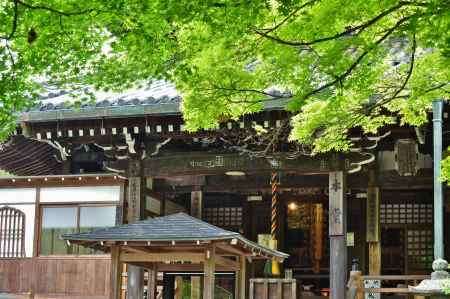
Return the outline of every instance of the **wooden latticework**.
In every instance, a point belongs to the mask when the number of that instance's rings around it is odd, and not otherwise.
[[[25,256],[25,214],[21,211],[17,209],[7,206],[0,208],[0,258],[16,258]]]

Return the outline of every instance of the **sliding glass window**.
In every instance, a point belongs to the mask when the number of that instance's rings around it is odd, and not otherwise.
[[[75,232],[77,231],[77,207],[47,207],[42,210],[42,226],[40,238],[40,253],[44,255],[53,254],[57,255],[60,254],[73,254],[74,247],[66,245],[66,242],[60,239],[60,235]]]
[[[75,206],[54,207],[43,207],[42,211],[40,243],[40,255],[54,255],[77,254],[92,254],[101,253],[92,249],[80,247],[68,244],[60,238],[61,235],[69,233],[91,231],[99,228],[115,226],[116,206]]]

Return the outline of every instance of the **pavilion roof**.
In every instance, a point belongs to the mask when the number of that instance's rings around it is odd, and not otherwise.
[[[69,241],[82,242],[86,244],[94,242],[101,242],[106,245],[109,242],[157,242],[179,242],[230,241],[230,243],[246,248],[251,251],[257,251],[262,254],[280,258],[288,258],[287,254],[264,247],[245,238],[238,233],[226,230],[215,226],[183,213],[178,213],[167,216],[159,217],[128,224],[107,228],[99,229],[92,232],[88,232],[62,235],[62,238]]]

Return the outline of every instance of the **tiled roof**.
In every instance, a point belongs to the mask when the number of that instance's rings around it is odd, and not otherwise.
[[[127,90],[122,92],[104,92],[88,90],[86,91],[93,94],[94,101],[87,101],[79,108],[75,108],[69,104],[86,93],[63,91],[45,85],[47,92],[43,94],[38,105],[18,115],[19,122],[47,121],[90,119],[121,117],[127,117],[151,115],[181,115],[181,111],[180,106],[182,99],[174,84],[163,80],[158,80],[152,82],[149,86],[140,88]],[[274,99],[269,101],[264,101],[264,110],[276,110],[283,109],[290,99],[287,97],[282,99],[276,98],[283,93],[272,88],[269,92],[273,94]]]
[[[287,258],[287,254],[266,248],[248,240],[238,233],[229,231],[212,225],[183,213],[177,213],[177,214],[140,221],[134,223],[107,228],[99,229],[92,232],[88,232],[62,235],[62,239],[73,241],[128,241],[151,241],[155,242],[178,241],[204,241],[227,240],[236,239],[250,247],[264,251],[274,256],[282,258]]]
[[[68,102],[75,100],[81,96],[80,91],[75,91],[61,90],[43,83],[47,91],[42,96],[38,105],[24,112],[19,115],[19,121],[41,121],[65,119],[73,119],[118,117],[122,117],[142,115],[154,115],[181,114],[180,105],[182,98],[180,94],[173,83],[163,80],[155,80],[147,86],[139,88],[127,90],[122,92],[101,92],[86,88],[86,90],[94,95],[94,101],[89,101],[83,104],[80,109],[75,109],[69,106]],[[408,42],[404,39],[393,38],[386,42],[389,47],[389,54],[386,62],[395,68],[410,62],[411,56],[406,49],[408,48]],[[265,91],[274,95],[274,100],[270,101],[265,101],[265,110],[274,110],[283,109],[289,101],[290,92],[282,92],[274,87]],[[430,49],[421,49],[418,54],[431,51]],[[276,98],[282,94],[285,98]],[[257,59],[250,67],[254,64],[258,63]]]
[[[133,223],[109,228],[99,229],[93,232],[89,232],[66,235],[62,237],[70,240],[74,239],[79,240],[95,240],[104,241],[108,240],[123,241],[161,241],[184,240],[201,240],[224,239],[229,239],[234,238],[240,234],[226,230],[212,225],[183,213],[177,213],[177,214],[140,221]]]
[[[14,136],[4,143],[0,143],[0,168],[16,175],[22,176],[45,175],[56,174],[61,171],[61,163],[59,163],[56,157],[58,156],[58,151],[47,143],[27,138],[23,136]]]
[[[174,84],[161,80],[153,81],[149,86],[134,89],[130,89],[123,92],[108,92],[85,90],[94,94],[94,101],[88,101],[81,106],[81,109],[86,109],[110,107],[140,105],[156,105],[170,103],[181,103],[181,97],[175,88]],[[41,97],[41,99],[38,105],[29,111],[47,111],[71,109],[68,104],[69,101],[73,101],[76,93],[65,90],[58,90],[46,85],[46,91]]]

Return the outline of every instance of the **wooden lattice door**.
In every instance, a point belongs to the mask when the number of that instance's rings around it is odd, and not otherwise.
[[[25,214],[21,211],[17,209],[7,206],[0,208],[0,258],[19,258],[25,256]]]
[[[433,206],[432,202],[422,201],[400,200],[381,203],[380,211],[380,217],[382,229],[382,265],[384,274],[400,274],[404,273],[411,274],[421,273],[430,269],[433,258]]]

